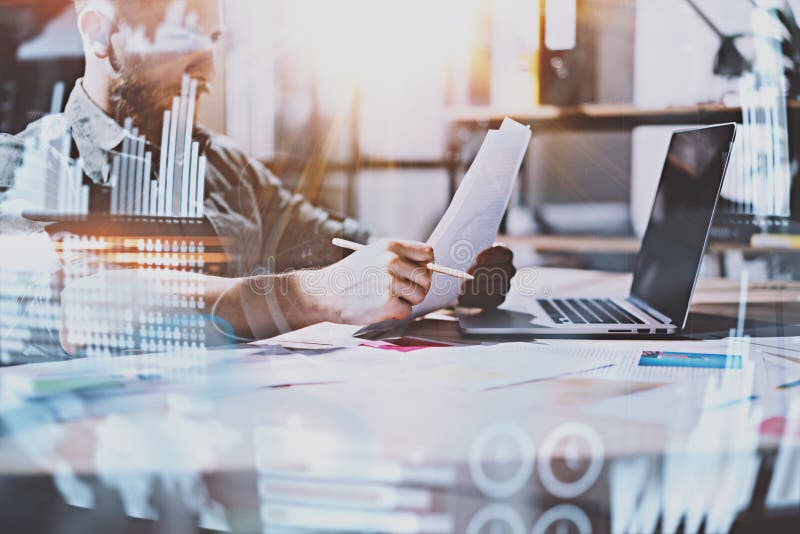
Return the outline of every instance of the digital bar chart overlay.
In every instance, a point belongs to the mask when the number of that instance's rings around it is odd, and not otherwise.
[[[207,163],[206,156],[200,155],[199,143],[192,140],[197,90],[197,82],[186,75],[182,81],[181,96],[173,98],[172,109],[164,111],[161,146],[157,179],[152,179],[153,163],[152,152],[145,150],[147,143],[145,136],[141,135],[130,119],[125,120],[124,126],[126,133],[121,152],[114,157],[111,171],[113,188],[111,202],[111,213],[116,215],[199,219],[204,216],[203,204]]]

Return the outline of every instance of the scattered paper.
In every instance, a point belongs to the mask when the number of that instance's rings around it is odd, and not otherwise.
[[[369,373],[363,376],[372,381],[384,381],[388,386],[397,387],[455,388],[469,391],[482,391],[542,380],[547,380],[607,366],[609,362],[590,361],[575,357],[562,349],[554,349],[531,343],[510,343],[506,344],[469,347],[425,349],[406,354],[379,367],[371,367]]]
[[[405,337],[386,339],[382,341],[367,341],[360,344],[363,347],[376,348],[376,349],[406,353],[433,348],[440,348],[451,347],[452,345],[423,339],[403,336]]]
[[[792,389],[795,387],[800,387],[800,353],[794,352],[784,353],[776,349],[763,349],[759,354],[760,362],[763,367],[768,386],[772,388]]]
[[[265,340],[254,342],[253,346],[279,345],[287,349],[310,350],[328,350],[332,348],[347,347],[357,347],[364,341],[353,336],[362,327],[355,325],[345,325],[326,322],[314,325]]]
[[[372,341],[353,336],[361,327],[354,325],[345,325],[330,323],[321,323],[272,338],[252,343],[253,346],[279,346],[286,349],[295,350],[309,350],[330,351],[331,349],[364,347],[404,353],[431,348],[439,348],[456,346],[451,343],[444,343],[424,338],[403,336]]]
[[[544,343],[549,346],[570,350],[574,355],[596,362],[611,362],[615,366],[582,374],[586,378],[658,383],[671,383],[699,381],[704,382],[710,378],[719,379],[729,373],[740,374],[752,351],[747,343],[742,343],[738,340],[688,341],[671,341],[666,343],[662,341],[630,340],[594,340],[590,341],[565,339],[547,339]],[[721,354],[725,362],[740,362],[729,369],[722,367],[715,368],[706,366],[660,366],[642,365],[642,353],[658,353],[693,354],[698,359],[706,357],[719,361]],[[739,356],[728,361],[727,356]]]
[[[666,366],[641,365],[642,351],[638,350],[614,353],[613,360],[614,366],[600,370],[590,372],[583,375],[589,378],[595,378],[617,380],[625,380],[643,382],[672,383],[706,381],[710,378],[719,378],[728,373],[741,373],[741,367],[732,369],[701,367]],[[581,357],[591,361],[607,361],[609,357],[607,351],[587,348],[577,350]],[[713,353],[708,355],[714,357]]]
[[[172,354],[140,355],[98,359],[85,359],[9,368],[0,370],[0,391],[19,400],[43,398],[65,394],[97,395],[104,394],[133,394],[183,390],[200,390],[204,391],[237,390],[305,384],[327,383],[344,380],[347,376],[333,367],[320,365],[315,359],[299,354],[270,355],[259,349],[244,349],[240,348],[201,354]]]
[[[695,424],[702,409],[706,385],[702,383],[687,383],[657,386],[652,389],[627,395],[615,397],[597,402],[585,407],[584,412],[593,415],[600,415],[630,421],[659,424],[676,428],[690,428]]]
[[[612,417],[623,420],[657,424],[679,429],[693,428],[704,411],[724,410],[756,401],[757,397],[752,393],[752,384],[748,385],[746,381],[730,383],[724,387],[718,387],[716,381],[696,381],[658,386],[648,390],[603,400],[586,406],[583,411],[589,414]],[[713,395],[709,395],[709,386],[713,391]]]
[[[784,354],[793,353],[800,356],[800,337],[794,336],[790,337],[774,337],[770,338],[766,337],[759,337],[750,339],[749,342],[753,345],[762,348],[776,349]]]

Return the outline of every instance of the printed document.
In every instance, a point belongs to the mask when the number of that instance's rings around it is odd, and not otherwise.
[[[493,245],[503,216],[508,205],[515,181],[531,138],[531,129],[509,119],[505,119],[500,129],[489,131],[477,156],[465,176],[448,209],[427,242],[434,248],[436,262],[444,266],[466,271],[476,261],[477,254]],[[434,272],[432,288],[424,302],[414,308],[414,316],[418,317],[446,306],[450,306],[457,301],[461,280]]]

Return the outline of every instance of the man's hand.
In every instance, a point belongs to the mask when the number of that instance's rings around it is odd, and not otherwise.
[[[473,281],[466,281],[462,286],[458,304],[462,307],[492,309],[502,305],[511,287],[511,281],[516,272],[513,262],[513,252],[503,245],[496,245],[479,253],[476,259],[476,263],[467,271],[475,277]]]
[[[389,319],[403,319],[411,315],[411,308],[423,301],[431,286],[431,274],[425,265],[435,260],[432,247],[423,243],[394,240],[380,240],[355,252],[340,262],[318,271],[307,271],[300,273],[300,298],[309,306],[319,311],[322,320],[350,324],[370,324]]]

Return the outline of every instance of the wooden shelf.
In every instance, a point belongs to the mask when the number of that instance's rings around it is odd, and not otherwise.
[[[538,253],[604,254],[637,254],[640,247],[640,240],[634,237],[579,236],[567,235],[552,235],[512,236],[502,235],[496,240],[511,247],[529,247]],[[800,252],[799,250],[771,247],[755,247],[745,244],[729,242],[712,242],[709,246],[709,253],[719,253],[729,251],[738,251],[754,253],[764,253],[787,254]]]
[[[642,108],[631,104],[619,103],[599,103],[566,107],[554,106],[538,106],[525,109],[500,109],[480,106],[453,108],[448,111],[447,117],[453,126],[489,128],[497,128],[505,117],[509,117],[521,123],[540,128],[576,129],[585,130],[629,129],[638,126],[659,125],[704,124],[723,122],[741,122],[741,107],[712,103],[661,108]],[[790,110],[800,110],[800,102],[790,101],[786,103]]]
[[[586,254],[599,253],[622,254],[636,254],[640,247],[640,241],[633,237],[609,237],[587,236],[544,235],[524,236],[510,236],[502,235],[496,240],[511,247],[531,247],[536,253],[567,253]]]

